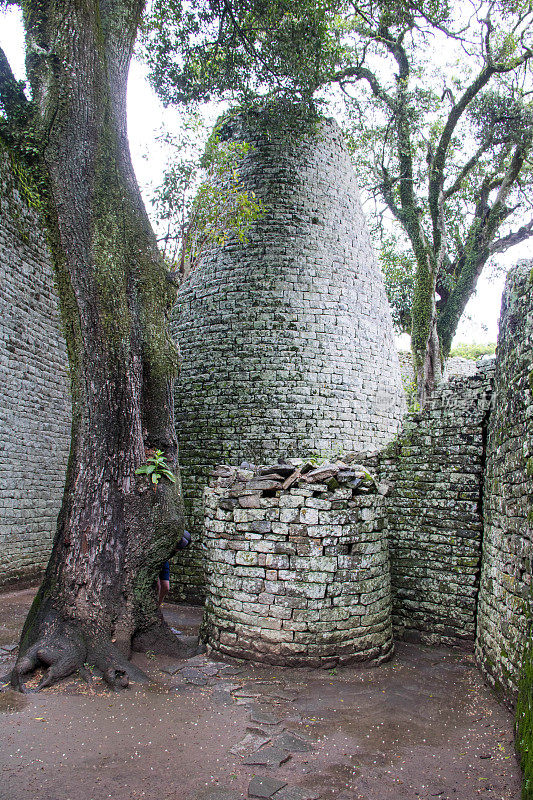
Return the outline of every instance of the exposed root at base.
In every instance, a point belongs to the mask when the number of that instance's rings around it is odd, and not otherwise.
[[[153,652],[157,654],[170,656],[180,659],[185,659],[205,651],[205,647],[200,645],[196,637],[188,636],[178,636],[174,633],[163,619],[161,614],[161,619],[156,623],[143,630],[137,631],[132,640],[132,649],[136,652]]]
[[[128,687],[130,681],[148,683],[149,677],[129,661],[108,639],[86,632],[82,625],[74,620],[66,619],[54,610],[49,610],[39,626],[36,641],[20,654],[10,676],[11,688],[26,693],[25,679],[39,667],[45,667],[45,671],[35,691],[39,691],[77,672],[90,684],[92,677],[84,664],[93,664],[102,674],[103,678],[112,689],[117,690]]]

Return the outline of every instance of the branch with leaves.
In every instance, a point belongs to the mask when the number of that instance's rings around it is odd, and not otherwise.
[[[157,224],[161,231],[159,240],[170,269],[178,275],[181,282],[195,268],[204,250],[212,244],[223,244],[230,235],[244,241],[251,226],[264,213],[263,205],[252,192],[243,188],[239,170],[240,164],[251,149],[245,142],[221,141],[218,125],[209,137],[205,126],[197,115],[191,115],[183,124],[179,138],[166,134],[162,137],[174,155],[166,169],[161,184],[156,188],[152,200]]]
[[[394,14],[381,3],[369,5],[363,14],[355,5],[350,37],[346,39],[346,57],[358,62],[338,73],[351,126],[349,138],[361,182],[369,194],[378,190],[379,200],[389,210],[389,223],[382,231],[386,263],[391,264],[390,240],[408,242],[416,264],[414,279],[406,274],[412,288],[411,305],[412,343],[418,375],[419,397],[422,403],[440,377],[440,361],[448,356],[458,322],[482,272],[494,253],[501,252],[533,235],[531,220],[523,221],[524,208],[532,199],[533,106],[530,101],[533,18],[530,3],[495,2],[487,4],[470,2],[471,18],[465,27],[465,11],[440,3],[423,3],[409,12]],[[457,59],[455,64],[440,66],[430,59],[437,42]],[[398,302],[397,282],[389,286],[389,297]],[[395,314],[397,324],[406,319],[403,295],[401,315]]]

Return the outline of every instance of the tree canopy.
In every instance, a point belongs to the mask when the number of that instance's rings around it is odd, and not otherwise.
[[[351,121],[351,148],[355,154],[362,183],[388,212],[388,219],[395,223],[398,239],[408,242],[417,268],[414,273],[410,325],[422,399],[438,375],[441,354],[446,358],[450,351],[453,334],[480,274],[490,257],[533,235],[531,149],[533,139],[533,106],[531,104],[532,17],[531,3],[430,4],[417,12],[388,19],[384,14],[360,16],[354,23],[358,42],[353,46],[353,65],[338,75]],[[398,245],[390,249],[390,226],[383,226],[390,253],[398,259]],[[438,46],[439,58],[432,53]]]
[[[225,96],[245,102],[269,92],[291,96],[309,104],[342,97],[342,116],[363,190],[375,200],[383,242],[382,260],[394,282],[389,286],[397,322],[410,325],[421,400],[440,376],[441,361],[448,356],[456,327],[488,259],[533,235],[531,176],[532,115],[530,70],[533,14],[530,0],[470,0],[466,4],[440,0],[383,2],[346,0],[317,4],[276,2],[202,3],[187,7],[157,0],[148,21],[145,43],[153,84],[164,102],[193,101]],[[406,280],[401,282],[400,263],[407,267]]]

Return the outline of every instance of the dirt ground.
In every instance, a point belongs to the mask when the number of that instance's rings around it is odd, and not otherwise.
[[[201,656],[185,662],[138,655],[135,661],[152,675],[155,684],[112,694],[97,679],[92,689],[76,678],[41,693],[23,696],[6,689],[0,695],[0,800],[138,800],[242,800],[248,796],[292,800],[520,800],[520,776],[513,750],[512,717],[487,690],[470,654],[399,643],[392,662],[375,669],[347,668],[328,671],[228,665]],[[16,640],[33,595],[32,589],[0,595],[0,674],[6,673],[14,660]],[[197,631],[202,609],[168,605],[164,611],[171,624],[187,634]]]

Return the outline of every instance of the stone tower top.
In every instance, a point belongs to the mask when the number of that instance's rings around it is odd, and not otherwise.
[[[389,310],[382,281],[361,208],[354,173],[337,124],[330,119],[311,120],[288,109],[248,112],[234,117],[222,128],[222,136],[248,141],[253,146],[241,162],[242,184],[262,199],[267,213],[255,223],[245,243],[234,238],[208,251],[180,289],[172,331],[182,351],[182,367],[176,389],[176,418],[189,530],[201,541],[201,494],[212,466],[218,463],[238,464],[244,460],[260,463],[279,457],[331,456],[343,451],[382,447],[396,434],[403,415],[405,403]],[[202,586],[201,551],[193,546],[180,562],[179,583]],[[183,598],[197,599],[198,591],[187,588],[175,593]]]
[[[330,119],[309,121],[295,113],[281,115],[270,110],[245,112],[225,123],[221,136],[247,140],[253,147],[243,160],[241,170],[243,185],[262,199],[267,213],[254,227],[245,243],[234,240],[208,251],[180,291],[174,331],[184,357],[176,407],[182,463],[259,460],[273,453],[289,456],[320,454],[382,446],[396,433],[405,408],[390,315],[382,281],[360,205],[356,180],[337,125]]]

